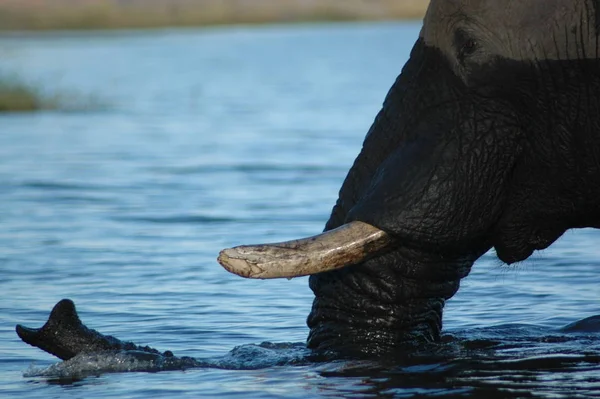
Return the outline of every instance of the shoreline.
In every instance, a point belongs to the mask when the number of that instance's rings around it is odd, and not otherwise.
[[[199,30],[214,31],[233,29],[250,29],[254,28],[261,29],[265,29],[283,27],[309,27],[313,25],[317,27],[322,26],[330,26],[350,24],[391,24],[398,23],[419,24],[422,22],[418,19],[395,19],[365,20],[345,20],[325,21],[321,20],[307,21],[281,22],[268,22],[259,24],[237,23],[206,25],[174,26],[162,26],[138,28],[131,28],[83,29],[79,30],[73,29],[22,30],[4,30],[0,29],[0,39],[11,40],[17,40],[27,38],[37,38],[50,40],[54,38],[67,38],[71,37],[78,38],[89,36],[90,37],[105,36],[112,37],[143,35],[165,32],[176,32],[185,33],[186,31],[193,32]]]
[[[82,32],[87,31],[145,30],[169,28],[195,28],[221,26],[342,22],[395,21],[408,21],[422,18],[429,2],[422,0],[372,0],[367,4],[362,0],[346,0],[342,3],[337,0],[255,0],[248,2],[241,0],[198,0],[194,2],[187,0],[144,0],[129,0],[125,5],[117,0],[81,0],[80,5],[74,6],[63,0],[51,0],[32,2],[32,0],[0,0],[0,34],[11,33],[66,31]]]

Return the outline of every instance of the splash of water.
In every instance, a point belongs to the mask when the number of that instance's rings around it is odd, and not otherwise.
[[[272,343],[266,342],[259,345],[243,345],[235,348],[223,357],[211,359],[196,359],[189,357],[165,357],[158,354],[136,351],[105,352],[99,353],[81,353],[71,359],[45,367],[31,366],[23,373],[24,377],[31,378],[39,377],[67,381],[79,380],[91,376],[96,376],[107,373],[132,372],[150,372],[184,370],[192,368],[212,368],[232,370],[251,370],[279,366],[307,364],[310,352],[303,343]]]

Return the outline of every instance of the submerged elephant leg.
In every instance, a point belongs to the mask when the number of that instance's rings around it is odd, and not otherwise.
[[[36,329],[17,325],[16,332],[21,339],[28,344],[39,348],[63,360],[68,360],[81,353],[117,352],[126,351],[131,353],[135,356],[149,360],[165,360],[176,359],[171,351],[161,352],[148,346],[142,347],[129,342],[122,341],[112,336],[103,335],[95,330],[87,328],[81,321],[78,315],[73,300],[63,299],[55,305],[47,322],[40,328]],[[190,367],[195,361],[190,358],[184,358]]]

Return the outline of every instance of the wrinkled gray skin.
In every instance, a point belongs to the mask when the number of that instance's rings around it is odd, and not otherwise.
[[[600,72],[598,32],[600,6],[597,0],[432,0],[419,37],[401,74],[391,89],[340,192],[326,230],[357,220],[377,226],[394,237],[394,248],[363,263],[336,271],[310,276],[310,286],[316,295],[308,321],[310,332],[307,345],[320,353],[354,357],[393,354],[406,351],[408,346],[439,340],[445,300],[454,295],[476,259],[493,247],[502,261],[510,264],[527,258],[536,250],[548,247],[569,228],[600,226]],[[70,303],[63,302],[43,331],[19,328],[22,339],[52,353],[75,353],[125,347],[117,342],[99,343],[99,333],[82,330]],[[75,321],[65,324],[64,317]]]
[[[600,65],[598,58],[597,0],[432,0],[420,36],[403,71],[391,89],[340,192],[339,198],[325,229],[332,229],[355,219],[369,223],[395,236],[397,249],[356,266],[310,277],[310,285],[316,296],[308,322],[311,329],[308,341],[309,348],[331,350],[352,356],[388,353],[408,343],[436,341],[440,336],[443,303],[458,291],[460,280],[468,274],[474,261],[493,246],[501,260],[509,264],[528,258],[534,250],[546,248],[570,228],[600,226]]]

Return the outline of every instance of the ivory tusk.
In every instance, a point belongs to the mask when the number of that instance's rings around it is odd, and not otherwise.
[[[382,230],[363,222],[355,221],[313,237],[279,243],[244,246],[221,250],[217,261],[228,271],[243,277],[261,279],[284,278],[290,278],[314,274],[332,270],[358,263],[388,246],[392,240],[390,236]]]

